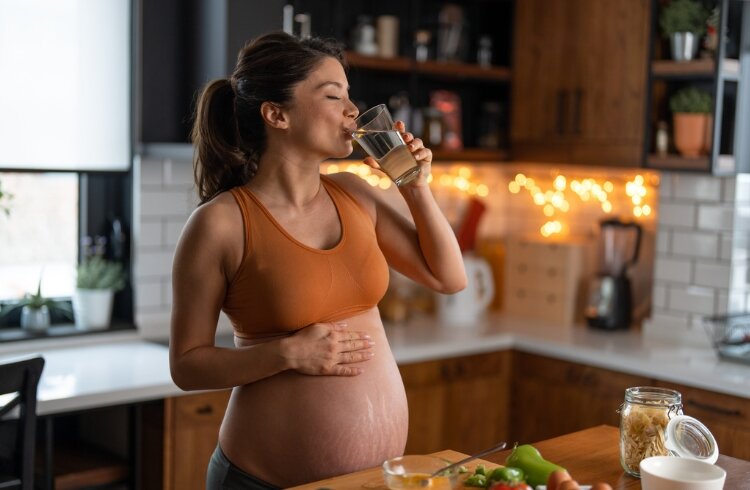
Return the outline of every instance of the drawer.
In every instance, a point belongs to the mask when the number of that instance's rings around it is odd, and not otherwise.
[[[540,289],[539,285],[543,285],[542,289],[549,290],[547,289],[557,290],[564,287],[570,282],[569,271],[565,266],[559,265],[541,265],[536,263],[526,262],[516,262],[507,264],[506,277],[507,283],[509,287],[520,286],[528,288],[535,288]]]
[[[723,394],[663,381],[657,381],[656,386],[677,390],[681,393],[684,413],[700,420],[710,428],[712,423],[725,423],[750,429],[750,400],[730,395]]]

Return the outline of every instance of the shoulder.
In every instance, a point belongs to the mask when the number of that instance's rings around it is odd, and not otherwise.
[[[243,227],[242,220],[242,215],[233,195],[228,191],[220,194],[210,201],[199,206],[192,212],[186,223],[180,238],[180,245],[190,247],[198,245],[202,246],[210,245],[212,249],[221,252],[226,246],[242,236]]]

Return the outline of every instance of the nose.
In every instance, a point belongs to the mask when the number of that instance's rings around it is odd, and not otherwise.
[[[351,100],[347,100],[348,103],[345,111],[346,117],[356,118],[359,114],[359,111],[357,107]]]

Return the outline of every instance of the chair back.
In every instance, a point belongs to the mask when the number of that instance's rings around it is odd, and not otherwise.
[[[29,358],[11,360],[0,364],[0,489],[12,488],[25,490],[33,488],[37,389],[45,361],[39,356]],[[17,407],[18,417],[13,416]]]

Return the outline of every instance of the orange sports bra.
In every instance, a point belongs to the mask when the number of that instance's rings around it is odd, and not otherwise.
[[[231,321],[236,336],[249,339],[258,339],[292,332],[313,323],[335,321],[367,310],[378,304],[387,289],[389,276],[388,266],[378,244],[372,219],[352,196],[327,177],[321,174],[322,184],[336,206],[342,229],[340,241],[332,249],[322,250],[309,247],[299,242],[286,232],[251,191],[241,187],[230,189],[242,213],[245,232],[245,249],[241,264],[228,288],[222,309]]]

